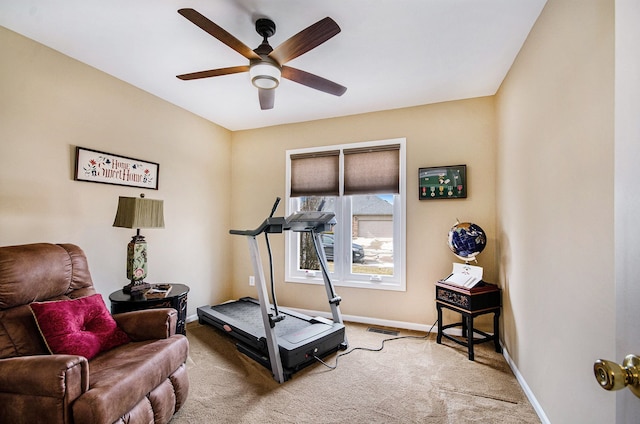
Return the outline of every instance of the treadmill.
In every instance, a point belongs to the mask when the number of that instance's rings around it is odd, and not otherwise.
[[[249,297],[213,306],[204,306],[197,308],[198,322],[209,324],[225,332],[236,339],[238,350],[271,370],[275,380],[282,383],[289,379],[293,373],[315,362],[316,358],[321,358],[338,350],[345,350],[348,346],[344,326],[339,307],[341,300],[336,294],[328,271],[326,257],[321,240],[321,233],[330,230],[335,223],[335,216],[334,212],[312,211],[297,212],[286,218],[273,216],[281,198],[277,198],[269,216],[255,230],[230,230],[230,234],[243,236],[247,238],[258,291],[258,300]],[[282,233],[286,231],[307,232],[311,234],[315,250],[318,257],[329,304],[332,312],[332,320],[321,317],[310,317],[304,314],[278,307],[274,288],[272,259],[268,235],[274,233]],[[256,237],[264,233],[269,255],[271,285],[272,305],[269,299],[258,244]]]

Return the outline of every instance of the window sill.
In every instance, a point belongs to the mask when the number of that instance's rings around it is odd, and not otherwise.
[[[406,291],[406,286],[397,282],[381,281],[360,281],[356,280],[348,281],[338,281],[332,280],[333,285],[336,287],[345,287],[367,289],[393,291]],[[324,285],[322,278],[312,277],[304,278],[306,277],[286,277],[285,283],[318,285]]]

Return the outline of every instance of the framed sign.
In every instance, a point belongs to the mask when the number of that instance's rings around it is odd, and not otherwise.
[[[447,166],[437,167],[419,168],[419,200],[425,200],[442,199],[467,198],[466,165],[457,165],[455,166]]]
[[[76,158],[75,165],[74,180],[127,186],[145,188],[158,190],[159,164],[142,160],[84,148],[76,146]]]

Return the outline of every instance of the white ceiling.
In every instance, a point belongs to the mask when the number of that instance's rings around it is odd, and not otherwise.
[[[231,130],[247,129],[483,96],[495,94],[547,0],[216,0],[1,0],[0,5],[0,25],[26,36]],[[175,75],[197,71],[249,64],[246,59],[177,13],[179,8],[194,8],[250,47],[257,48],[262,38],[255,32],[254,21],[265,16],[277,24],[276,34],[268,40],[274,48],[301,30],[327,16],[333,18],[343,31],[318,47],[291,61],[289,65],[334,81],[349,88],[343,96],[336,97],[284,79],[277,89],[274,109],[260,110],[257,93],[245,73],[188,81],[178,80]]]

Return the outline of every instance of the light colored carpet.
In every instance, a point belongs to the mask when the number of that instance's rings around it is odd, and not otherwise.
[[[186,403],[173,419],[171,424],[192,423],[454,423],[541,423],[501,354],[494,352],[492,342],[475,346],[475,361],[468,361],[465,347],[446,340],[439,346],[433,334],[427,338],[387,341],[380,352],[356,350],[339,358],[337,369],[331,370],[320,363],[314,364],[293,375],[292,379],[280,385],[273,379],[270,371],[236,350],[235,341],[212,327],[194,322],[187,325],[187,336],[190,342],[190,355],[187,363],[190,381],[190,392]],[[330,365],[336,364],[336,356],[357,347],[379,349],[383,340],[394,336],[370,332],[365,325],[347,323],[348,350],[329,355],[325,360]],[[399,330],[401,335],[426,335],[418,332]]]

